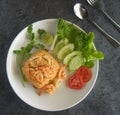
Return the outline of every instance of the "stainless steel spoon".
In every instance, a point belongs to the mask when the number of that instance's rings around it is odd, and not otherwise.
[[[120,49],[120,42],[119,42],[114,38],[107,33],[99,26],[93,21],[90,20],[89,17],[87,9],[80,3],[76,3],[78,4],[75,4],[73,10],[76,16],[82,20],[86,19],[93,24],[94,24],[94,27],[95,25],[97,29],[104,34],[104,35],[111,44],[115,47],[119,47]]]
[[[92,6],[100,10],[111,22],[116,29],[120,32],[120,25],[117,24],[105,11],[100,9],[99,4],[100,6],[100,0],[87,0],[88,3]]]

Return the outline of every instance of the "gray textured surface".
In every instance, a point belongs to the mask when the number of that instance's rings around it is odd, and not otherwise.
[[[85,99],[80,103],[74,107],[70,109],[64,111],[56,112],[47,112],[38,110],[29,106],[19,99],[11,88],[7,78],[5,66],[6,60],[7,52],[11,43],[17,34],[26,26],[31,23],[42,19],[51,18],[55,18],[62,17],[67,20],[74,21],[77,19],[74,15],[72,11],[74,4],[78,2],[84,3],[89,10],[92,19],[93,19],[104,29],[118,40],[120,41],[120,35],[107,19],[103,15],[102,13],[95,9],[90,7],[85,0],[0,0],[0,115],[53,115],[51,114],[58,115],[113,115],[120,115],[120,49],[116,49],[112,47],[101,33],[92,25],[86,21],[79,21],[75,23],[88,32],[89,31],[94,31],[96,38],[94,42],[98,50],[100,50],[105,54],[105,59],[102,61],[100,63],[99,73],[97,81],[93,89],[86,99]],[[102,9],[104,9],[120,26],[120,0],[101,0]]]

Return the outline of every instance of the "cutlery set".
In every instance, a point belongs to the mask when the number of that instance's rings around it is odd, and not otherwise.
[[[120,42],[118,41],[102,29],[99,25],[95,23],[95,21],[90,20],[88,11],[87,10],[83,4],[79,3],[77,3],[76,5],[75,3],[73,10],[75,14],[78,18],[82,20],[86,19],[87,20],[91,23],[102,33],[103,33],[103,34],[112,45],[117,48],[117,47],[120,48]],[[92,6],[96,8],[102,12],[110,21],[115,28],[116,28],[119,33],[120,31],[120,26],[108,15],[105,11],[100,9],[99,4],[100,4],[100,0],[87,0],[88,3]]]

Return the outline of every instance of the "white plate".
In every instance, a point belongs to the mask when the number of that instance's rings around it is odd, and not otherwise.
[[[26,36],[27,31],[27,27],[21,31],[16,37],[12,43],[8,52],[7,60],[6,65],[7,73],[10,84],[14,91],[18,96],[20,98],[26,103],[31,106],[38,109],[48,111],[58,111],[67,109],[79,103],[89,94],[93,87],[95,83],[97,78],[99,65],[99,61],[95,61],[95,64],[93,68],[92,69],[92,74],[93,74],[92,78],[85,86],[82,90],[73,90],[67,87],[67,78],[62,84],[56,91],[54,95],[51,96],[45,93],[41,96],[39,96],[37,95],[37,91],[33,88],[31,84],[27,83],[25,89],[23,86],[21,82],[20,76],[16,62],[16,56],[17,55],[13,54],[13,50],[18,49],[19,49],[26,44],[27,41]],[[56,29],[57,23],[57,19],[45,19],[47,20],[43,20],[33,23],[34,32],[35,32],[39,29],[37,28],[45,29],[45,30],[54,34]]]

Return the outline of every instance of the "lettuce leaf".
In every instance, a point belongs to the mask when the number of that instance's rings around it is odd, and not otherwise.
[[[104,59],[104,56],[102,52],[101,51],[97,51],[94,47],[93,45],[93,41],[95,37],[93,32],[89,32],[88,34],[78,28],[73,24],[72,24],[61,18],[58,19],[58,24],[56,34],[55,36],[57,36],[57,38],[56,42],[61,41],[59,40],[63,39],[67,38],[68,39],[70,43],[74,43],[75,49],[76,50],[81,51],[84,58],[86,60],[85,65],[90,66],[90,67],[94,66],[93,61],[94,60],[99,60]]]

